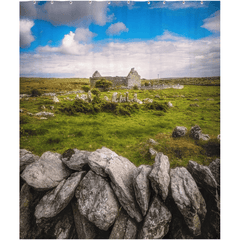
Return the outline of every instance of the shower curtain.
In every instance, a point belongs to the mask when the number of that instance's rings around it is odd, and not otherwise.
[[[19,1],[20,19],[19,63],[20,75],[20,209],[20,239],[48,238],[69,239],[97,238],[106,239],[135,239],[220,238],[220,1],[57,1]]]

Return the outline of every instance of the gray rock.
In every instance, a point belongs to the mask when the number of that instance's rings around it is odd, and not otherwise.
[[[220,133],[217,137],[217,138],[220,142],[221,139],[221,137]]]
[[[157,196],[155,196],[147,214],[144,220],[142,228],[140,232],[139,238],[144,239],[161,239],[168,233],[171,220],[172,216],[170,211],[167,208],[160,200]]]
[[[172,196],[179,210],[183,216],[186,223],[189,229],[194,236],[199,236],[201,233],[201,222],[203,222],[205,218],[207,210],[206,209],[206,205],[204,200],[194,180],[191,175],[186,168],[182,167],[178,167],[174,169],[171,169],[170,173],[171,179],[171,186]]]
[[[168,102],[167,105],[169,108],[173,107],[173,104],[170,102]]]
[[[113,102],[117,102],[117,97],[118,93],[116,92],[115,91],[112,95],[112,97],[111,101]]]
[[[87,100],[90,104],[92,101],[92,95],[90,89],[87,94]]]
[[[133,100],[133,102],[137,102],[138,98],[137,100],[137,93],[134,93]]]
[[[55,216],[59,213],[66,207],[73,197],[75,192],[75,190],[81,180],[86,173],[87,172],[76,172],[71,175],[67,180],[62,180],[56,188],[46,194],[40,201],[36,207],[35,212],[35,216],[38,224],[40,222],[42,218],[51,218]]]
[[[111,185],[119,201],[123,207],[131,217],[136,219],[139,223],[142,219],[141,211],[135,199],[135,197],[133,185],[133,173],[136,168],[136,166],[128,160],[128,159],[121,156],[116,156],[109,160],[107,165],[105,169],[105,174],[106,172],[109,176],[111,180]]]
[[[152,169],[151,174],[150,172],[149,177],[152,187],[156,193],[160,195],[165,202],[165,200],[168,195],[168,190],[170,182],[170,178],[169,174],[170,168],[170,164],[167,156],[162,153],[157,153],[156,157],[155,158],[155,162]]]
[[[47,190],[55,187],[64,179],[68,177],[71,173],[71,172],[63,163],[60,159],[61,155],[57,153],[53,153],[49,151],[44,153],[43,153],[41,157],[36,161],[28,165],[24,170],[21,175],[21,176],[28,184],[29,185],[38,190]]]
[[[109,98],[106,96],[104,96],[104,100],[107,101],[109,101]]]
[[[125,102],[129,102],[129,93],[127,91],[125,94]]]
[[[199,105],[195,103],[196,104],[191,104],[188,106],[193,107],[199,107]]]
[[[173,129],[172,137],[177,138],[175,137],[180,137],[185,136],[187,132],[187,128],[183,126],[176,126],[174,130]]]
[[[149,138],[147,142],[154,145],[158,145],[159,143],[154,140],[154,139]]]
[[[135,220],[131,218],[130,217],[122,207],[119,211],[118,217],[117,218],[115,222],[109,238],[110,239],[136,239],[137,231],[137,224]]]
[[[26,167],[28,165],[34,162],[39,159],[39,156],[33,154],[29,151],[28,151],[25,149],[20,149],[20,172],[22,172]]]
[[[56,103],[60,102],[58,98],[55,96],[53,96],[53,102]]]
[[[73,170],[80,171],[88,164],[88,156],[92,153],[88,151],[86,151],[75,149],[70,149],[66,151],[65,151],[62,156],[62,162],[69,168]]]
[[[49,107],[52,111],[54,108],[54,106],[49,106]]]
[[[201,139],[205,141],[209,140],[210,138],[208,134],[203,134],[201,128],[197,125],[196,125],[191,128],[189,136],[194,139],[197,140]]]
[[[113,157],[117,157],[118,156],[116,153],[109,149],[105,147],[100,148],[102,149],[98,149],[90,154],[88,157],[88,164],[91,169],[97,174],[102,176],[103,177],[107,177],[107,174],[105,173],[105,169],[109,160],[113,159]]]
[[[81,214],[86,217],[89,221],[93,223],[99,228],[105,231],[107,231],[114,222],[118,214],[119,204],[116,197],[107,180],[96,174],[90,170],[80,183],[76,190],[75,195],[78,201],[78,208]]]
[[[144,101],[142,102],[145,104],[154,102],[153,101],[153,99],[147,98],[142,100]]]
[[[137,202],[142,212],[143,216],[145,216],[147,212],[151,194],[150,185],[150,183],[148,177],[152,169],[152,166],[142,165],[140,166],[134,170],[133,177],[133,185]]]
[[[47,120],[47,118],[45,117],[40,117],[41,120]]]
[[[220,185],[220,159],[216,158],[218,159],[216,159],[210,163],[208,167],[212,173],[218,185]]]
[[[42,104],[41,109],[46,109],[45,105],[43,105]]]
[[[82,215],[80,213],[78,209],[78,205],[77,202],[73,201],[71,202],[74,219],[75,226],[77,233],[78,239],[93,239],[95,238],[97,234],[97,230],[96,226],[92,223],[86,218]]]
[[[157,153],[157,151],[152,148],[149,148],[149,152],[151,155],[152,156],[156,155]]]
[[[44,112],[39,112],[34,115],[37,116],[41,116],[50,117],[54,117],[54,114],[50,112],[48,112],[42,111]]]
[[[218,185],[212,173],[208,167],[206,166],[200,165],[197,163],[193,161],[189,161],[187,168],[190,173],[196,182],[199,187],[202,188],[206,189],[214,198],[218,199],[217,188]]]

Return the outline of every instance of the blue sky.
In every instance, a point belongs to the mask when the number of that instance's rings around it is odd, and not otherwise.
[[[184,4],[180,1],[171,2],[167,0],[164,5],[162,1],[140,2],[109,2],[90,2],[73,1],[73,3],[56,1],[52,4],[44,1],[35,3],[31,2],[20,2],[20,76],[37,77],[90,77],[96,69],[103,75],[126,76],[133,66],[143,78],[172,77],[195,77],[220,76],[220,1],[204,1],[202,5],[199,1],[188,1]]]

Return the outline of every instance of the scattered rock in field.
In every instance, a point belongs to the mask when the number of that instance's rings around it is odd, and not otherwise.
[[[125,101],[128,102],[129,102],[129,93],[127,91],[125,94]]]
[[[53,102],[56,103],[60,102],[58,98],[55,96],[53,98]]]
[[[217,137],[217,138],[220,142],[221,139],[221,137],[220,133]]]
[[[50,117],[54,117],[54,113],[48,112],[42,111],[44,112],[39,112],[34,115],[37,116],[41,116]]]
[[[42,96],[52,96],[52,97],[56,96],[56,93],[43,93]]]
[[[42,117],[39,119],[43,120],[47,120],[47,118],[46,117]]]
[[[155,158],[155,162],[151,171],[151,172],[148,177],[149,177],[151,184],[152,188],[154,189],[155,193],[160,195],[165,202],[166,197],[167,199],[168,194],[168,190],[170,182],[170,178],[169,174],[170,168],[170,164],[167,156],[162,153],[157,153],[156,157]]]
[[[194,99],[194,101],[200,101],[198,99]]]
[[[133,173],[136,168],[136,166],[126,158],[125,158],[121,156],[116,156],[109,160],[107,165],[105,169],[105,174],[106,172],[109,176],[111,180],[111,185],[120,203],[130,216],[130,217],[135,218],[138,222],[142,221],[142,218],[141,211],[135,199],[134,189],[133,186]]]
[[[97,233],[97,227],[87,219],[87,218],[80,214],[77,202],[73,201],[71,202],[74,219],[75,226],[77,233],[78,239],[93,239],[96,237]]]
[[[104,100],[107,101],[109,101],[109,98],[106,96],[104,96]]]
[[[142,228],[140,232],[139,238],[144,239],[161,239],[168,233],[171,220],[172,216],[170,211],[167,208],[160,200],[157,196],[155,196],[153,201],[145,218],[143,224]]]
[[[150,185],[150,183],[148,177],[152,169],[152,167],[147,165],[142,165],[140,166],[134,170],[133,177],[133,185],[135,193],[136,200],[142,212],[143,216],[145,216],[147,212],[151,194]]]
[[[81,151],[77,149],[67,149],[63,154],[61,159],[64,164],[69,168],[76,171],[82,171],[84,167],[88,164],[88,156],[92,153],[88,151]]]
[[[199,107],[199,105],[195,103],[196,104],[191,104],[188,106],[193,107]]]
[[[137,93],[134,93],[133,100],[133,102],[137,102],[138,98],[137,100]]]
[[[19,112],[22,113],[25,111],[22,109],[20,109]]]
[[[90,89],[87,94],[87,100],[90,104],[92,101],[92,95]]]
[[[208,134],[202,134],[202,132],[201,128],[197,125],[196,125],[191,128],[189,136],[194,139],[197,140],[201,139],[205,141],[209,140],[210,138]]]
[[[187,132],[187,128],[183,126],[176,126],[174,130],[173,129],[172,137],[177,138],[175,137],[180,137],[185,136]]]
[[[78,208],[81,214],[86,217],[89,221],[93,223],[99,228],[105,231],[107,231],[114,222],[118,214],[119,204],[115,195],[108,181],[103,178],[99,175],[95,174],[91,169],[87,174],[82,180],[76,190],[75,195],[78,201]]]
[[[149,148],[149,152],[151,155],[152,156],[156,155],[157,153],[157,151],[152,148]]]
[[[171,108],[172,106],[173,108],[173,105],[170,101],[169,103],[168,101],[167,106]]]
[[[216,159],[209,164],[209,166],[208,166],[214,177],[218,185],[220,185],[220,159],[216,158],[218,159]]]
[[[203,222],[207,211],[205,202],[194,180],[191,175],[186,168],[182,167],[176,167],[175,169],[171,169],[170,173],[171,179],[171,188],[172,196],[179,210],[183,216],[186,223],[189,229],[195,237],[201,235],[201,222]]]
[[[41,109],[44,109],[42,110],[46,109],[45,105],[43,105],[42,104]]]
[[[74,173],[66,180],[62,180],[56,188],[46,194],[40,201],[36,207],[35,212],[35,216],[37,220],[37,224],[39,221],[40,223],[42,218],[46,219],[47,218],[51,218],[55,216],[59,213],[66,207],[73,197],[76,188],[86,173],[87,172],[81,171],[83,172],[78,172]]]
[[[54,108],[54,106],[49,106],[49,107],[52,111]]]
[[[86,94],[82,94],[78,99],[85,101],[87,101],[87,95]],[[78,95],[77,94],[77,96],[78,96]]]
[[[139,104],[143,104],[143,102],[141,100],[137,99],[137,103]]]
[[[79,100],[80,98],[78,94],[77,94],[75,98],[75,100]]]
[[[153,101],[153,99],[147,98],[142,100],[144,101],[142,102],[145,104],[154,102]]]
[[[147,142],[154,145],[160,144],[157,142],[153,139],[149,138]]]
[[[111,103],[112,102],[118,102],[117,99],[117,97],[118,93],[116,92],[115,91],[112,95]]]
[[[155,98],[159,98],[160,100],[160,96],[159,95],[155,95]]]
[[[65,166],[61,160],[61,155],[57,153],[53,153],[49,151],[44,153],[43,153],[41,157],[36,161],[28,165],[24,170],[21,175],[21,176],[27,183],[29,185],[38,190],[46,190],[51,189],[55,187],[64,179],[68,177],[71,173],[71,171],[67,168]]]
[[[103,177],[107,177],[107,174],[105,173],[105,169],[109,160],[113,159],[113,157],[117,157],[118,156],[116,153],[109,149],[105,147],[102,147],[102,149],[98,149],[95,151],[89,154],[88,159],[87,161],[90,168],[97,174],[102,176]]]
[[[35,115],[29,112],[27,112],[27,115],[31,116]]]
[[[39,159],[39,156],[33,154],[29,151],[28,151],[25,149],[20,149],[20,172],[22,172],[26,167],[28,165],[34,162]]]

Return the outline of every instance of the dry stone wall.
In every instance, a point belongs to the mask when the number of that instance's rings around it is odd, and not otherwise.
[[[216,239],[220,238],[220,160],[216,159],[209,168],[190,160],[187,167],[177,167],[171,170],[168,157],[162,153],[157,152],[153,166],[143,165],[137,167],[126,158],[105,147],[102,148],[92,152],[75,149],[69,149],[63,154],[46,152],[39,157],[24,149],[20,149],[20,239],[27,239],[103,239],[155,239],[195,239],[203,238]]]

